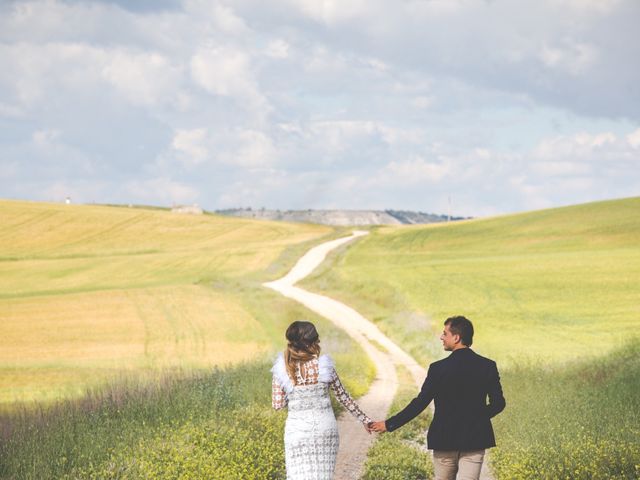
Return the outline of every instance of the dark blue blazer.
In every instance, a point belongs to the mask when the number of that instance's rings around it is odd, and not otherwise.
[[[464,451],[485,449],[496,446],[494,434],[490,419],[502,411],[506,405],[501,386],[497,367],[495,362],[477,354],[469,348],[463,348],[454,351],[445,359],[432,363],[420,392],[402,411],[385,421],[387,431],[396,430],[414,418],[426,408],[433,399],[435,404],[435,413],[427,434],[428,449],[437,450],[457,450]]]

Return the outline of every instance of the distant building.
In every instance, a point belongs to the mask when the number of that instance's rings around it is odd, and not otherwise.
[[[189,214],[202,215],[203,213],[203,209],[196,204],[189,206],[185,206],[181,205],[172,207],[172,213]]]

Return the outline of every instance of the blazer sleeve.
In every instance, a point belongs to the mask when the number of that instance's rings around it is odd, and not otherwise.
[[[401,427],[413,419],[425,409],[433,399],[435,394],[437,381],[437,376],[432,365],[430,365],[427,376],[417,397],[414,398],[402,411],[386,420],[385,424],[387,431],[391,432]]]
[[[486,407],[486,412],[489,418],[492,418],[504,410],[506,404],[501,385],[498,370],[495,362],[492,362],[489,370],[488,393],[488,403]]]

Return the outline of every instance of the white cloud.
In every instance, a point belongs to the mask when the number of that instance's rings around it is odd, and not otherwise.
[[[336,75],[347,70],[349,65],[347,59],[343,54],[334,52],[323,45],[316,45],[310,53],[305,61],[305,68],[309,73],[330,74]]]
[[[320,147],[335,152],[343,150],[352,144],[358,138],[369,137],[377,133],[377,127],[375,123],[370,121],[361,121],[341,120],[339,121],[318,121],[311,124],[309,130],[308,135],[319,140]]]
[[[329,25],[355,18],[365,12],[372,2],[368,2],[365,0],[288,0],[288,3],[294,8],[299,9],[310,18],[316,21]]]
[[[209,92],[218,95],[228,96],[236,94],[244,95],[253,93],[255,89],[249,67],[249,56],[240,50],[226,47],[213,47],[199,52],[191,58],[191,73],[196,83]]]
[[[283,59],[289,57],[290,53],[290,44],[282,39],[277,39],[270,42],[267,46],[265,52],[267,56],[278,59]]]
[[[177,93],[180,75],[179,69],[172,66],[169,60],[161,54],[155,53],[134,53],[116,50],[111,52],[104,52],[105,61],[101,72],[105,79],[111,84],[134,105],[152,106],[174,97]]]
[[[11,118],[19,118],[24,117],[26,112],[21,107],[14,105],[7,104],[0,102],[0,116]]]
[[[429,96],[417,96],[412,99],[411,104],[415,107],[419,109],[425,109],[431,107],[434,102],[434,98]]]
[[[271,137],[265,132],[249,129],[230,129],[215,131],[210,131],[204,128],[195,129],[179,129],[175,132],[171,144],[171,151],[162,155],[159,161],[165,163],[172,158],[176,158],[180,164],[189,167],[225,165],[243,169],[266,168],[278,162],[277,150]]]
[[[451,166],[444,162],[429,162],[422,158],[417,156],[405,161],[392,161],[380,172],[379,177],[381,181],[386,181],[390,179],[397,184],[407,183],[409,184],[423,182],[435,183],[443,180],[447,175],[451,173]]]
[[[549,0],[549,3],[563,9],[567,7],[579,12],[592,12],[598,14],[603,14],[611,11],[622,2],[619,0]]]
[[[640,129],[638,129],[626,136],[628,144],[634,148],[639,148],[640,146]]]
[[[190,63],[191,74],[195,83],[210,93],[216,95],[232,97],[239,101],[244,108],[263,110],[268,108],[268,103],[260,91],[251,68],[251,58],[248,53],[238,48],[226,46],[213,46],[208,48],[202,49],[192,56]]]
[[[50,173],[60,172],[68,170],[71,176],[84,175],[90,175],[96,172],[96,165],[82,150],[71,144],[64,138],[63,133],[60,129],[52,128],[42,128],[31,133],[30,155],[35,155],[38,159],[41,167]]]
[[[366,60],[365,59],[365,64],[369,66],[373,69],[379,72],[387,72],[390,70],[390,66],[386,63],[376,58],[371,58]]]
[[[608,145],[614,145],[617,141],[616,136],[610,132],[605,132],[597,134],[591,134],[583,132],[569,136],[561,136],[545,139],[539,143],[534,152],[535,156],[540,159],[561,160],[570,158],[587,156]]]
[[[321,151],[337,154],[357,150],[364,146],[381,142],[389,146],[399,146],[420,145],[424,140],[424,132],[418,128],[406,128],[390,126],[382,122],[355,120],[333,120],[329,121],[315,121],[304,127],[297,125],[286,124],[280,127],[289,132],[294,132],[304,137],[307,145],[313,145]],[[338,156],[333,158],[338,161]]]
[[[377,124],[376,128],[384,142],[391,146],[396,145],[400,146],[419,145],[423,145],[425,138],[425,133],[422,129],[414,127],[410,128],[393,127],[383,124]]]
[[[61,131],[57,129],[45,129],[33,132],[32,137],[33,143],[39,148],[50,148],[57,140],[60,137]]]
[[[281,123],[277,125],[279,129],[280,129],[288,134],[303,135],[304,133],[303,129],[302,128],[299,124],[293,123]]]
[[[574,76],[578,76],[588,71],[597,61],[598,51],[595,46],[582,43],[569,42],[569,44],[561,46],[544,46],[540,54],[540,58],[546,66],[556,69],[564,71]]]
[[[185,163],[189,165],[196,165],[201,163],[206,159],[209,152],[205,144],[207,132],[203,127],[198,129],[184,130],[177,130],[173,138],[172,145],[173,149],[182,154]]]
[[[584,174],[590,173],[591,169],[589,164],[579,163],[580,162],[558,161],[554,162],[548,161],[534,163],[532,167],[533,171],[539,174],[552,177],[557,176],[562,176]]]
[[[279,195],[286,194],[289,185],[294,184],[301,185],[305,185],[299,176],[287,172],[272,170],[261,170],[261,171],[232,182],[229,186],[218,198],[218,202],[224,208],[241,207],[251,207],[256,208],[273,206],[273,197]],[[292,194],[291,199],[293,204],[298,195]]]
[[[276,159],[276,149],[270,137],[263,132],[251,130],[243,130],[238,133],[237,137],[239,141],[240,145],[233,157],[227,160],[237,165],[248,167],[261,167],[271,165]]]
[[[113,6],[96,2],[68,2],[52,0],[24,0],[13,2],[5,2],[3,15],[0,16],[0,29],[6,37],[26,43],[75,42],[78,38],[89,37],[99,34],[111,32],[110,20],[117,18],[118,26],[126,29],[133,17],[125,11]]]
[[[546,0],[521,4],[480,0],[440,0],[397,2],[354,0],[276,0],[272,2],[209,0],[162,2],[27,0],[0,3],[0,118],[5,119],[0,147],[3,175],[12,175],[12,182],[3,182],[0,195],[41,195],[54,184],[58,195],[75,187],[74,198],[97,192],[113,201],[205,203],[215,209],[220,201],[306,208],[310,206],[445,208],[449,192],[467,211],[460,214],[505,211],[638,193],[640,186],[638,171],[640,67],[633,61],[640,34],[632,20],[640,11],[634,0]]]
[[[0,48],[0,61],[11,67],[10,72],[5,72],[5,79],[0,73],[0,82],[4,80],[16,93],[16,98],[25,108],[37,108],[44,102],[54,101],[61,96],[84,93],[95,95],[104,94],[105,85],[113,88],[117,95],[133,105],[153,106],[174,101],[178,92],[180,77],[179,69],[171,65],[167,58],[155,52],[135,52],[120,48],[103,48],[81,43],[48,43],[44,45],[22,44],[6,45]]]
[[[236,34],[246,34],[249,30],[243,19],[237,15],[235,13],[229,6],[215,3],[212,10],[216,25],[224,31],[224,32]],[[210,7],[210,1],[204,1],[205,8]]]
[[[125,183],[124,190],[129,197],[139,201],[153,203],[161,202],[163,204],[191,204],[197,202],[200,197],[200,192],[195,188],[185,183],[173,180],[167,177],[158,177],[142,180],[135,180]]]

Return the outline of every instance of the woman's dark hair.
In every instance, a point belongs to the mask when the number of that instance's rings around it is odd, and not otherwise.
[[[295,321],[287,328],[285,336],[288,342],[287,348],[284,353],[285,364],[290,378],[296,384],[296,364],[300,362],[305,362],[320,355],[319,337],[318,333],[313,323],[306,321]]]
[[[452,334],[460,335],[461,343],[469,347],[472,345],[473,341],[474,329],[471,321],[463,316],[455,316],[447,319],[444,323],[445,327],[447,324]]]

